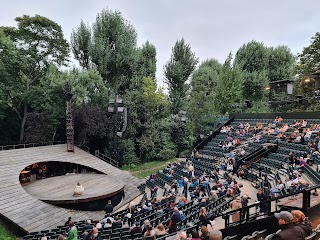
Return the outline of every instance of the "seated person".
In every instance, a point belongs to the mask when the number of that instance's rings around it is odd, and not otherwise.
[[[276,197],[278,195],[276,194],[282,193],[280,192],[284,189],[284,185],[281,180],[278,180],[278,184],[273,188],[270,190],[271,195],[272,197]]]

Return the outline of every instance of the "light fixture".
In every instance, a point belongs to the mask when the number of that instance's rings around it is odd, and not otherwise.
[[[306,78],[304,81],[304,83],[309,83],[310,82],[310,78]]]
[[[265,89],[266,90],[268,91],[272,88],[270,86],[266,86]]]

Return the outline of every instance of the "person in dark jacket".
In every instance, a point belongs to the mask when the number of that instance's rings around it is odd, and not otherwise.
[[[263,193],[261,188],[258,188],[257,199],[257,201],[262,202],[266,201],[267,199],[268,201],[268,196],[267,198],[266,194]],[[259,205],[260,209],[260,213],[264,213],[263,214],[267,213],[268,208],[266,207],[268,207],[266,203],[261,204]]]
[[[140,222],[137,221],[135,224],[135,228],[134,226],[130,231],[131,236],[133,236],[135,234],[141,233],[142,235],[142,229],[140,225]]]
[[[108,202],[105,206],[104,208],[105,214],[109,214],[113,212],[113,206],[111,200],[108,200]]]
[[[174,210],[173,214],[172,214],[170,222],[171,226],[169,226],[169,233],[172,233],[176,231],[177,227],[177,223],[181,220],[181,216],[179,211],[177,207],[175,207]]]
[[[274,215],[278,220],[278,222],[282,231],[276,234],[272,237],[272,240],[303,240],[306,236],[310,235],[306,232],[306,229],[305,229],[300,226],[293,223],[293,217],[291,213],[287,211],[282,211],[279,213],[275,213]]]

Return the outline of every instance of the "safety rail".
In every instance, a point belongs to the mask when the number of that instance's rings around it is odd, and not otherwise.
[[[308,211],[311,206],[311,191],[316,191],[319,187],[320,189],[320,184],[318,185],[306,188],[300,191],[296,191],[292,193],[286,194],[266,200],[267,201],[258,202],[239,209],[229,211],[222,214],[222,216],[225,220],[225,227],[229,227],[230,226],[248,223],[257,217],[256,214],[250,214],[250,209],[255,208],[253,209],[257,209],[260,205],[266,205],[267,207],[266,206],[267,211],[266,211],[265,215],[272,216],[275,211],[271,212],[271,205],[273,202],[276,203],[280,200],[288,197],[295,196],[302,193],[303,197],[302,198],[302,205],[300,209],[304,212],[307,217],[308,215]],[[241,217],[246,216],[240,220],[240,221],[232,223],[230,223],[230,216],[238,212],[243,213],[245,214],[240,214]],[[285,205],[282,207],[286,207]]]
[[[95,150],[95,152],[94,156],[95,156],[108,163],[114,166],[115,167],[119,167],[119,163],[113,159],[100,152],[99,150]]]
[[[64,140],[60,141],[47,142],[37,143],[32,143],[16,144],[10,145],[0,146],[0,151],[10,150],[19,149],[36,147],[43,146],[56,145],[60,144],[64,144],[67,142]],[[98,150],[95,150],[94,155],[95,156],[108,163],[116,167],[119,167],[119,163],[115,160],[109,157],[102,153]],[[74,142],[74,145],[87,152],[91,154],[93,154],[90,152],[90,148],[83,144],[79,142]]]
[[[231,118],[227,121],[224,123],[219,127],[209,136],[205,139],[199,143],[194,147],[195,150],[199,150],[203,148],[205,146],[215,137],[220,134],[220,132],[222,128],[223,127],[227,125],[230,125],[231,122],[234,121],[234,117]]]
[[[52,141],[54,142],[50,142],[32,143],[28,143],[18,144],[8,145],[0,146],[0,151],[9,150],[25,148],[37,147],[42,146],[54,145],[66,143],[66,141]]]

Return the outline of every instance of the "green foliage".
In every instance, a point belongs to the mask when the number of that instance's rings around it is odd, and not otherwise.
[[[298,95],[307,96],[312,96],[314,89],[314,80],[311,74],[316,72],[320,70],[320,33],[318,32],[312,37],[310,45],[304,48],[302,53],[298,55],[298,63],[296,67],[297,75],[297,79],[294,86],[294,93]],[[305,83],[304,80],[308,78],[310,79],[310,83]]]
[[[194,70],[198,62],[198,58],[196,58],[194,53],[192,52],[189,44],[185,43],[185,41],[182,37],[182,39],[177,41],[172,49],[172,54],[170,60],[165,64],[164,69],[164,73],[169,90],[169,98],[171,105],[171,113],[176,114],[183,109],[185,100],[186,93],[189,87],[187,81],[190,76]]]
[[[239,66],[241,70],[247,71],[248,72],[252,72],[266,70],[268,66],[269,51],[268,50],[264,45],[263,43],[260,43],[256,41],[252,41],[250,42],[245,44],[241,47],[240,47],[235,56],[235,64]]]
[[[268,84],[268,78],[266,69],[261,71],[255,71],[253,72],[243,71],[243,80],[244,78],[243,87],[243,95],[242,95],[244,100],[255,101],[267,100],[266,99],[267,91],[266,93],[265,88]]]
[[[294,75],[295,58],[290,49],[286,46],[280,46],[276,47],[270,47],[269,50],[269,55],[268,74],[268,78],[270,82],[280,80],[288,79],[292,79]]]
[[[10,74],[11,78],[4,78],[4,84],[6,85],[5,94],[5,100],[7,105],[11,105],[21,120],[20,137],[20,142],[24,141],[24,131],[27,115],[33,98],[32,94],[33,88],[39,84],[40,80],[46,73],[50,65],[60,66],[65,64],[67,60],[69,52],[68,44],[63,35],[61,27],[56,23],[48,18],[37,15],[33,17],[25,15],[21,17],[17,17],[18,28],[1,27],[6,35],[11,37],[15,46],[12,52],[14,61],[18,61],[16,58],[19,58],[19,63],[15,66],[15,70],[19,75],[15,74],[15,75]],[[11,68],[12,61],[9,61],[5,67],[9,69]],[[5,44],[9,47],[7,39]]]
[[[2,223],[0,221],[0,239],[3,240],[16,240],[16,237],[10,232],[8,227]]]
[[[119,11],[103,10],[98,15],[92,27],[92,43],[91,60],[96,66],[104,80],[118,93],[122,93],[127,89],[134,72],[134,65],[137,35],[133,26],[124,19]]]
[[[242,98],[242,82],[243,84],[242,77],[243,79],[242,73],[237,66],[232,65],[231,60],[232,62],[232,57],[231,52],[228,57],[223,66],[221,76],[220,74],[220,79],[217,86],[215,102],[215,107],[217,112],[223,114],[227,112],[230,112],[232,103],[240,101]]]
[[[138,76],[151,77],[149,78],[155,79],[156,69],[156,61],[157,63],[156,56],[156,50],[155,46],[148,41],[144,43],[142,47],[137,50],[138,51],[138,55],[137,66]]]
[[[190,120],[194,126],[197,132],[207,124],[209,116],[215,114],[214,100],[216,92],[216,88],[218,84],[220,75],[222,71],[222,65],[218,61],[214,59],[210,59],[203,62],[194,72],[190,81],[191,89],[190,95],[187,107],[187,113]]]
[[[71,38],[71,45],[72,51],[76,59],[78,60],[81,67],[88,70],[89,69],[91,64],[90,60],[91,40],[91,30],[89,26],[87,25],[82,21],[81,21],[80,25],[77,29],[72,31]]]
[[[320,66],[320,50],[319,52],[320,46],[320,32],[318,32],[312,37],[311,42],[311,44],[303,49],[303,51],[299,56],[299,61],[300,71],[311,73],[313,73],[319,70]]]

